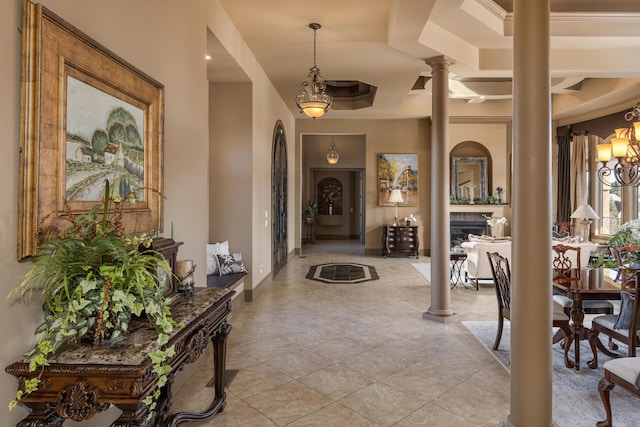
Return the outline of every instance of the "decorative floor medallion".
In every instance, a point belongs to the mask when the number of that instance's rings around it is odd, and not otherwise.
[[[360,283],[372,280],[376,280],[379,278],[375,269],[376,268],[372,266],[354,263],[330,263],[311,266],[306,276],[309,279],[326,283],[345,284]]]

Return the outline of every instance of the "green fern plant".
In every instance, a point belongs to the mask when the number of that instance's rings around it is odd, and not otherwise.
[[[47,241],[39,247],[30,270],[15,289],[28,302],[42,301],[45,321],[36,328],[36,345],[24,355],[29,361],[29,371],[36,372],[49,364],[48,360],[64,343],[82,341],[94,344],[114,342],[126,334],[132,316],[140,316],[144,313],[155,325],[158,331],[157,350],[150,355],[158,381],[157,390],[145,400],[152,414],[161,388],[166,382],[170,367],[163,362],[174,355],[174,347],[166,348],[169,337],[176,324],[171,317],[170,306],[171,300],[164,295],[165,290],[157,279],[160,270],[172,275],[169,264],[161,254],[149,249],[152,239],[146,236],[127,236],[122,229],[122,207],[120,198],[111,196],[109,182],[106,180],[104,201],[86,214],[74,216],[68,211],[72,224],[60,237]],[[40,380],[38,375],[25,381],[23,390],[18,390],[16,397],[9,405],[10,410],[25,396],[37,390]]]

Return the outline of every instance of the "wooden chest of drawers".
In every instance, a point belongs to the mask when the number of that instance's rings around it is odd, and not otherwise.
[[[382,245],[382,256],[386,256],[393,253],[404,254],[418,258],[419,243],[418,230],[418,226],[383,226]]]

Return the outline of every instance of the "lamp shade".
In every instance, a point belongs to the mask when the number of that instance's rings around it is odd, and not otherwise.
[[[589,204],[582,204],[571,214],[570,218],[583,219],[599,219],[598,215]]]
[[[391,192],[390,196],[388,201],[391,203],[402,203],[404,202],[401,191],[400,189],[393,189]]]

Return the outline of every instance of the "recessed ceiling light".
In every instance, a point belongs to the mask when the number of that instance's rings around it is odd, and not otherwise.
[[[211,60],[211,56],[207,54],[208,55],[205,55],[206,60]]]

